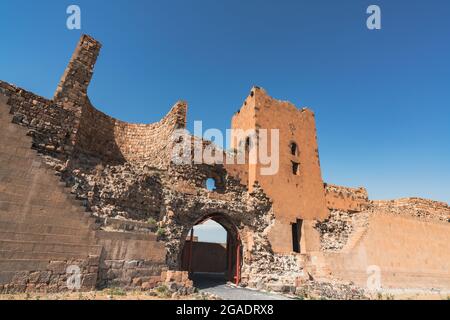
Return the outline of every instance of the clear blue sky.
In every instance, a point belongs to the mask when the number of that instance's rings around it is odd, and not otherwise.
[[[90,34],[102,42],[103,47],[89,91],[90,98],[100,110],[126,121],[148,123],[158,121],[179,98],[189,102],[188,121],[191,128],[194,120],[204,120],[204,127],[225,129],[229,127],[232,114],[237,110],[253,85],[262,86],[275,98],[291,101],[299,107],[307,106],[315,111],[323,176],[327,182],[351,186],[366,186],[372,199],[419,196],[450,202],[450,0],[342,1],[209,0],[159,1],[23,1],[1,0],[0,5],[0,79],[16,84],[46,97],[51,97],[81,33]],[[69,4],[78,4],[82,10],[82,31],[66,30],[66,9]],[[366,8],[371,4],[378,4],[382,11],[382,31],[369,31],[366,27]]]
[[[198,241],[204,242],[208,242],[225,244],[227,241],[227,231],[219,224],[212,220],[209,220],[204,223],[200,225],[194,226],[194,235],[198,237]]]

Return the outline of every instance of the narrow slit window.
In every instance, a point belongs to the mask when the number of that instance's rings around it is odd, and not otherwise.
[[[250,150],[250,146],[251,140],[250,142],[250,137],[247,137],[245,141],[245,150],[248,151]]]
[[[294,175],[299,175],[300,173],[300,164],[296,162],[292,162],[292,171]]]
[[[290,145],[290,150],[292,155],[296,156],[298,153],[298,147],[296,143],[294,142],[293,141]]]

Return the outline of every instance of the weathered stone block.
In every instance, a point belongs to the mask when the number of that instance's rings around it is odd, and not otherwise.
[[[49,282],[52,275],[52,272],[50,271],[41,271],[40,274],[39,279],[39,283],[43,283],[48,284],[48,282]]]
[[[124,264],[124,260],[106,260],[105,259],[104,264],[107,268],[119,269],[123,268]]]
[[[130,260],[132,261],[125,261],[123,267],[125,269],[130,269],[137,268],[138,266],[139,261],[135,260]]]
[[[19,272],[15,274],[12,280],[12,284],[17,285],[26,285],[28,281],[28,272]]]
[[[89,273],[91,274],[85,274],[83,277],[82,281],[81,286],[86,289],[95,288],[97,280],[97,274],[93,273]]]
[[[67,269],[67,263],[64,261],[54,261],[50,262],[47,268],[50,272],[51,270],[53,274],[65,274]]]
[[[142,284],[142,278],[134,278],[132,281],[132,286],[141,286]]]
[[[30,283],[35,284],[40,281],[41,276],[41,272],[32,272],[34,273],[30,273],[29,277],[29,281]]]
[[[107,280],[111,280],[119,278],[122,276],[122,272],[121,270],[113,269],[109,269],[106,274],[106,278]]]
[[[91,256],[93,255],[89,256],[88,261],[88,266],[98,266],[99,264],[100,257],[98,256]]]

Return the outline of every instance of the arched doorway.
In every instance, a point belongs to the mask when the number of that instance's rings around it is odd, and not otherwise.
[[[190,277],[194,282],[204,280],[207,278],[212,279],[216,282],[224,282],[229,281],[239,285],[241,278],[242,250],[242,246],[238,230],[232,222],[227,217],[222,214],[211,214],[197,221],[191,229],[188,234],[181,252],[181,270],[189,272]],[[223,243],[203,242],[195,233],[195,227],[203,224],[209,221],[213,221],[221,226],[226,233]]]

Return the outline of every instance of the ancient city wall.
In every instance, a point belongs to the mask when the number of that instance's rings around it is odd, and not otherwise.
[[[194,272],[225,273],[227,268],[226,251],[226,244],[215,243],[199,242],[194,241],[192,244],[192,265],[184,264],[183,266],[183,270],[189,270],[189,266]],[[189,255],[190,246],[190,242],[186,242],[185,251],[182,253],[185,255]],[[188,262],[187,258],[185,261]]]
[[[0,156],[0,291],[63,290],[68,275],[63,271],[72,263],[81,266],[84,288],[111,286],[148,289],[164,282],[181,281],[181,285],[192,286],[185,273],[181,272],[182,254],[188,232],[199,222],[211,218],[222,224],[232,236],[234,246],[242,249],[241,272],[242,284],[260,288],[292,287],[303,275],[304,262],[321,249],[328,251],[312,270],[329,270],[333,275],[362,283],[367,265],[380,265],[386,286],[437,284],[448,287],[449,205],[416,198],[369,202],[366,190],[324,185],[321,176],[314,116],[309,109],[299,110],[290,103],[273,99],[256,86],[231,124],[235,129],[280,129],[280,168],[275,176],[260,175],[260,165],[206,164],[176,165],[170,162],[171,134],[176,129],[185,128],[186,104],[179,101],[160,122],[152,124],[130,124],[115,119],[93,108],[86,93],[101,44],[83,35],[51,101],[4,82],[0,82],[0,138],[2,145]],[[300,252],[293,253],[293,223],[300,224]],[[215,179],[216,190],[206,190],[207,178]],[[299,147],[292,152],[292,141]],[[211,143],[202,141],[203,149]],[[297,170],[293,173],[293,163],[297,163]]]
[[[143,162],[150,166],[161,168],[167,168],[170,160],[172,141],[171,142],[173,130],[185,127],[185,120],[187,105],[182,102],[178,102],[162,120],[157,123],[149,124],[132,124],[121,121],[108,116],[96,109],[89,103],[85,104],[82,109],[82,113],[79,131],[77,135],[77,152],[81,152],[108,163]]]
[[[32,137],[33,147],[40,150],[44,153],[48,153],[59,158],[65,158],[72,152],[74,143],[72,135],[74,130],[75,116],[73,112],[68,110],[63,109],[55,104],[51,101],[10,84],[0,81],[0,92],[7,100],[9,110],[13,116],[13,122],[29,128],[28,135]]]
[[[158,284],[161,273],[167,270],[165,262],[165,247],[163,242],[158,241],[156,234],[149,232],[124,232],[123,230],[109,231],[98,230],[95,235],[98,243],[103,249],[102,259],[99,268],[98,284],[100,287],[113,286],[138,289],[145,283],[146,288],[150,288],[149,281],[155,286]]]
[[[377,214],[370,217],[369,224],[365,232],[355,235],[359,239],[351,239],[352,245],[340,253],[327,253],[326,257],[332,276],[343,279],[352,281],[364,287],[369,276],[367,268],[373,265],[381,271],[381,281],[383,288],[450,288],[450,226],[448,222],[426,221],[406,216],[394,216],[387,214]]]
[[[80,284],[84,290],[91,290],[96,286],[98,266],[102,248],[96,244],[92,227],[96,220],[87,217],[81,204],[65,190],[54,170],[48,167],[35,150],[30,149],[34,145],[50,152],[57,152],[55,146],[59,146],[59,140],[53,140],[51,135],[36,141],[34,137],[26,136],[30,129],[12,123],[13,116],[10,112],[11,107],[6,104],[9,97],[0,92],[0,264],[0,292],[48,291],[53,292],[67,289],[67,267],[78,268],[80,276]],[[52,129],[51,124],[54,119],[46,113],[46,105],[39,105],[43,110],[26,109],[29,101],[32,106],[37,106],[38,97],[23,92],[10,99],[14,103],[22,102],[12,109],[22,111],[20,119],[15,115],[16,122],[23,124],[27,123],[41,132],[55,132],[55,138],[62,128],[58,126]],[[20,100],[25,95],[28,99]],[[33,114],[37,118],[31,118]]]
[[[382,212],[388,214],[415,217],[424,220],[435,221],[450,222],[450,207],[447,203],[420,198],[414,197],[416,198],[406,198],[391,200],[382,200],[372,201],[371,206],[371,210],[377,212]]]
[[[357,212],[365,210],[370,205],[367,190],[364,188],[352,188],[340,186],[329,184],[325,184],[325,194],[327,206],[330,210],[337,210],[349,212]]]

